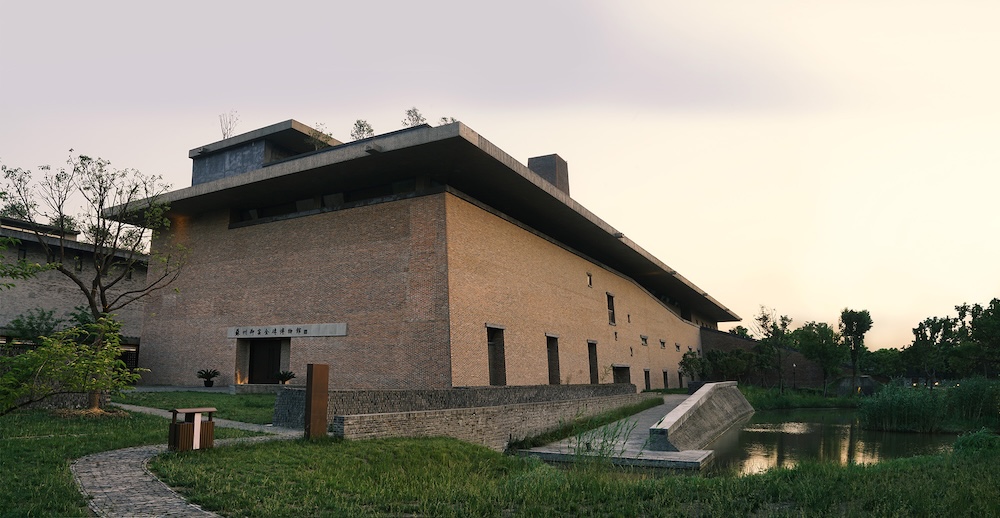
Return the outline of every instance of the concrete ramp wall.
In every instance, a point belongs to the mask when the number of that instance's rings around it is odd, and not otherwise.
[[[736,423],[740,422],[754,413],[754,409],[738,389],[736,381],[708,383],[649,429],[649,449],[661,451],[681,451],[702,449]]]

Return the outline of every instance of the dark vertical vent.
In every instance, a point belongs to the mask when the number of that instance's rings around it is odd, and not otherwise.
[[[528,163],[528,168],[549,182],[568,196],[570,193],[568,177],[568,163],[556,154],[551,155],[529,158]]]

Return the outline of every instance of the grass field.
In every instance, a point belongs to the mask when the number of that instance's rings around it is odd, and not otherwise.
[[[88,516],[86,502],[75,486],[69,468],[71,460],[93,453],[140,445],[166,443],[169,420],[153,416],[117,411],[105,416],[93,416],[77,413],[52,413],[45,411],[20,411],[0,417],[0,516]],[[240,437],[254,434],[236,430],[216,428],[216,438]]]
[[[276,394],[247,394],[233,395],[222,393],[208,392],[177,391],[175,392],[126,392],[112,399],[116,402],[169,410],[174,408],[207,407],[214,407],[219,410],[214,417],[258,424],[270,424],[273,419],[273,411],[276,398]]]
[[[995,435],[982,433],[956,446],[954,454],[897,460],[871,466],[840,466],[808,463],[795,468],[742,477],[713,477],[632,473],[599,464],[561,470],[531,459],[501,455],[485,448],[449,439],[402,439],[359,441],[301,441],[232,446],[199,453],[167,454],[156,459],[151,468],[181,492],[206,508],[234,516],[809,516],[998,516],[1000,511],[996,490],[1000,481],[1000,443]]]

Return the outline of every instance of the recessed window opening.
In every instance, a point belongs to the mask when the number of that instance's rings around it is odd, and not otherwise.
[[[558,337],[548,336],[546,338],[548,364],[549,382],[550,385],[556,385],[560,384],[559,354],[558,351]]]
[[[25,260],[27,256],[27,249],[24,247],[22,247],[18,249],[18,259],[21,260]]]
[[[496,327],[487,327],[487,333],[489,382],[491,386],[502,386],[506,385],[505,359],[503,329]]]
[[[664,370],[662,373],[663,377],[664,390],[665,389],[671,388],[669,386],[669,371]]]
[[[613,381],[615,384],[621,383],[631,383],[630,372],[629,366],[615,365],[612,367]]]
[[[587,283],[588,287],[593,287],[593,278],[592,274],[588,272],[586,275],[587,277]]]
[[[664,340],[660,340],[660,345],[661,349],[665,349],[666,345],[666,342]]]
[[[680,352],[681,348],[680,344],[679,343],[675,343],[675,346],[676,352]]]
[[[599,384],[599,376],[597,352],[597,343],[592,341],[588,343],[588,353],[590,376],[590,384]]]
[[[616,325],[614,299],[614,295],[607,293],[607,301],[609,324],[612,325]]]
[[[644,380],[645,390],[651,390],[651,385],[650,370],[648,369],[644,369]]]
[[[644,346],[648,346],[648,337],[643,335],[640,336],[641,340],[641,344]]]
[[[83,267],[83,261],[82,257],[78,256],[77,255],[74,259],[74,267],[75,271],[80,272],[82,271]]]

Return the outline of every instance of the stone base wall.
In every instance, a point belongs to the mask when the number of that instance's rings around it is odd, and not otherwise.
[[[553,430],[565,423],[637,403],[649,398],[662,398],[657,394],[638,394],[634,393],[576,400],[527,403],[482,407],[356,415],[338,415],[333,418],[332,432],[334,436],[349,439],[364,439],[398,437],[450,437],[473,443],[481,444],[497,451],[504,451],[510,443]]]
[[[488,407],[529,403],[572,400],[637,394],[633,384],[596,384],[592,385],[550,385],[399,390],[338,390],[329,392],[328,419],[331,423],[335,415],[377,414],[467,408]],[[284,387],[278,392],[273,419],[274,425],[291,428],[304,428],[305,389],[297,387]]]

